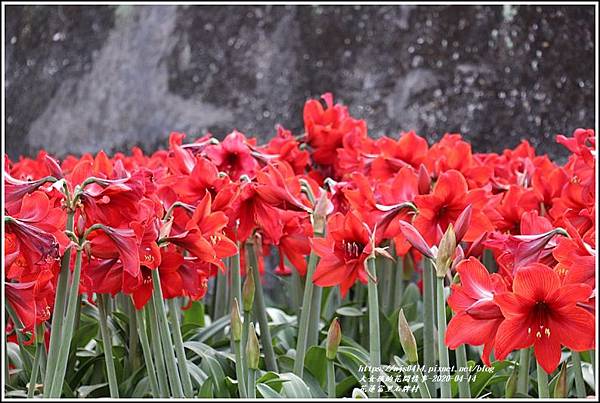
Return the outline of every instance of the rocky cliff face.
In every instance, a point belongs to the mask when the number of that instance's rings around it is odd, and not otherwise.
[[[397,135],[400,130],[412,130],[436,140],[445,132],[461,132],[477,151],[497,151],[516,145],[522,137],[529,140],[542,152],[560,158],[565,154],[553,141],[555,133],[570,133],[577,127],[594,127],[594,7],[504,6],[242,6],[120,6],[116,7],[36,6],[6,6],[6,152],[12,157],[34,153],[42,147],[60,156],[102,149],[112,152],[140,144],[147,152],[165,144],[170,130],[184,131],[193,136],[209,131],[221,137],[234,128],[263,139],[273,135],[276,122],[300,134],[302,127],[302,107],[305,100],[329,90],[349,107],[352,114],[367,120],[372,135]]]

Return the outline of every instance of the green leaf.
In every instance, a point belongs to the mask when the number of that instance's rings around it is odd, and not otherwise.
[[[327,361],[325,348],[318,346],[313,346],[309,348],[306,354],[304,363],[305,367],[315,378],[318,382],[321,387],[325,385],[327,377],[326,367]]]
[[[291,372],[287,372],[280,375],[281,378],[287,381],[283,383],[282,391],[283,397],[294,398],[311,398],[312,396],[311,392],[309,388],[303,380]]]
[[[215,357],[216,351],[203,343],[192,341],[188,341],[184,343],[184,347],[189,349],[202,358],[201,367],[212,378],[216,388],[216,392],[215,397],[231,397],[225,383],[225,375],[219,362]]]
[[[497,361],[492,364],[494,371],[490,372],[485,371],[473,372],[476,376],[475,381],[471,382],[470,386],[471,390],[471,396],[475,397],[479,397],[486,387],[490,382],[492,378],[500,376],[498,372],[510,366],[515,364],[509,361]]]
[[[336,313],[341,316],[354,317],[359,317],[363,316],[366,312],[366,311],[361,310],[353,306],[344,306],[337,309],[336,308]]]
[[[198,301],[194,301],[189,308],[183,311],[183,319],[182,323],[185,327],[185,325],[193,325],[197,328],[201,328],[205,326],[204,319],[205,312],[203,303]]]
[[[212,378],[208,377],[200,389],[199,394],[198,392],[198,397],[203,398],[213,398],[213,385]]]
[[[91,385],[81,386],[77,389],[78,395],[81,398],[92,397],[93,392],[97,391],[99,389],[106,389],[108,383],[100,383],[102,384]]]
[[[337,383],[336,388],[336,396],[346,396],[353,387],[358,384],[358,382],[354,376],[348,376],[341,381]]]
[[[256,387],[261,397],[266,398],[282,398],[281,394],[266,384],[264,383],[258,383],[257,382]]]
[[[151,396],[150,387],[148,377],[143,377],[137,384],[130,397],[137,398],[147,397]],[[155,398],[158,396],[154,396]]]

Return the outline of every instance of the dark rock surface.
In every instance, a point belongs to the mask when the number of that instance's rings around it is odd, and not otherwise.
[[[306,99],[330,90],[349,107],[353,115],[366,119],[372,135],[397,135],[398,131],[412,129],[435,140],[445,132],[461,132],[477,151],[496,151],[515,146],[522,137],[531,141],[542,152],[561,158],[565,153],[552,141],[555,133],[570,133],[577,127],[594,127],[594,6],[227,6],[84,6],[6,6],[6,152],[12,157],[34,153],[42,147],[60,156],[102,149],[112,152],[140,144],[147,152],[165,145],[170,130],[184,131],[193,136],[209,131],[220,137],[235,128],[264,140],[273,134],[276,122],[299,133],[302,129],[302,105]]]

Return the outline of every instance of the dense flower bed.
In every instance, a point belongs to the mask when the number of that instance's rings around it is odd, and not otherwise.
[[[220,141],[209,135],[188,141],[184,133],[170,133],[168,148],[147,155],[135,147],[130,154],[69,156],[60,162],[42,150],[35,159],[4,160],[4,258],[9,374],[4,392],[14,396],[171,396],[308,397],[361,395],[392,397],[585,396],[595,389],[590,379],[595,343],[595,174],[596,154],[594,130],[577,129],[570,138],[559,134],[555,139],[571,152],[564,166],[538,155],[528,141],[501,153],[475,153],[459,134],[448,134],[432,145],[413,132],[375,139],[368,136],[366,122],[353,117],[327,93],[319,100],[309,100],[304,107],[305,133],[297,136],[281,127],[266,145],[235,130]],[[408,379],[389,375],[390,369],[360,371],[380,364],[413,365]],[[275,275],[276,288],[264,295],[264,277]],[[476,364],[494,369],[476,371]]]

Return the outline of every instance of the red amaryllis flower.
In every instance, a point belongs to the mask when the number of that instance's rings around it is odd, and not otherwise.
[[[90,243],[90,255],[102,259],[120,259],[124,271],[134,278],[139,278],[140,270],[139,245],[141,234],[137,233],[131,228],[115,228],[102,225],[97,230],[93,231],[88,235],[87,239]]]
[[[35,281],[31,281],[22,283],[11,283],[7,282],[5,289],[7,301],[11,306],[21,321],[25,330],[34,333],[35,325],[43,322],[49,319],[51,314],[51,309],[54,303],[54,288],[52,284],[53,274],[48,271],[43,271],[38,276]]]
[[[212,202],[210,193],[207,192],[205,196],[197,206],[191,218],[186,225],[185,230],[179,234],[171,235],[166,238],[167,241],[189,251],[192,255],[198,257],[201,261],[212,264],[225,270],[222,258],[232,256],[237,253],[237,246],[223,232],[228,222],[227,216],[222,211],[212,212]]]
[[[258,163],[252,155],[251,150],[247,143],[248,141],[244,135],[237,131],[232,131],[220,144],[207,146],[204,151],[207,157],[216,164],[219,170],[228,173],[234,179],[239,179],[240,176],[245,174],[251,178],[254,176],[259,167]]]
[[[500,276],[496,274],[490,274],[484,266],[476,259],[472,257],[459,263],[456,269],[460,277],[460,284],[452,284],[448,304],[455,314],[448,325],[445,342],[449,348],[456,349],[460,344],[484,345],[482,359],[485,364],[490,366],[490,355],[494,345],[494,341],[498,327],[504,318],[499,308],[493,301],[495,294],[506,291],[506,286]]]
[[[547,373],[552,373],[560,363],[561,344],[575,351],[584,351],[594,348],[595,340],[594,316],[584,309],[577,306],[578,302],[587,301],[593,291],[587,284],[573,284],[561,285],[560,278],[553,269],[541,264],[534,264],[519,271],[514,278],[512,292],[497,294],[494,298],[506,319],[499,325],[495,343],[495,354],[497,359],[502,360],[512,351],[533,346],[537,361]]]
[[[467,184],[462,174],[455,170],[450,170],[440,175],[432,193],[427,195],[417,195],[414,200],[419,212],[413,223],[429,244],[433,245],[438,244],[449,223],[454,223],[459,216],[470,203],[472,207],[471,220],[469,228],[464,237],[464,241],[471,242],[478,238],[484,232],[494,230],[493,225],[483,211],[488,198],[486,192],[482,189],[468,190]]]
[[[358,278],[364,285],[369,281],[365,266],[365,261],[373,252],[373,243],[371,231],[357,214],[349,211],[345,216],[339,213],[334,214],[327,220],[327,238],[311,238],[311,244],[314,251],[321,258],[313,276],[313,283],[321,287],[340,285],[341,293],[343,298]]]
[[[301,276],[305,275],[307,266],[306,257],[310,252],[310,247],[309,238],[312,233],[312,227],[308,221],[301,218],[298,214],[291,212],[283,212],[281,217],[284,223],[282,235],[279,241],[279,265],[278,274],[288,273],[285,267],[284,256],[289,260]]]
[[[303,113],[307,142],[314,150],[312,157],[317,164],[326,165],[334,165],[337,157],[337,149],[343,146],[343,139],[346,134],[352,131],[358,131],[361,137],[366,137],[367,129],[366,122],[362,120],[357,120],[350,117],[347,108],[339,104],[333,104],[333,97],[331,93],[322,94],[322,98],[325,102],[327,107],[326,110],[318,100],[310,100],[306,102]]]
[[[287,162],[293,169],[296,175],[305,173],[306,168],[310,161],[310,156],[308,151],[299,149],[300,143],[296,140],[290,131],[278,126],[276,135],[267,145],[263,147],[262,151],[268,154],[277,156],[277,160]]]
[[[164,298],[173,298],[183,296],[188,297],[192,300],[199,300],[206,294],[210,268],[209,264],[202,262],[198,259],[193,257],[185,257],[172,250],[163,250],[162,255],[162,262],[159,268],[161,283]]]
[[[398,140],[387,137],[383,137],[377,140],[377,145],[381,151],[381,155],[374,160],[371,167],[371,176],[386,178],[393,176],[399,169],[410,166],[418,170],[420,164],[424,162],[427,155],[428,147],[427,141],[423,138],[417,135],[413,130],[409,132],[402,132]]]

